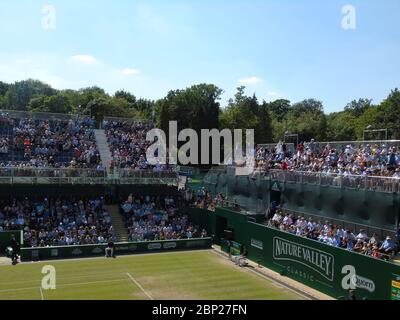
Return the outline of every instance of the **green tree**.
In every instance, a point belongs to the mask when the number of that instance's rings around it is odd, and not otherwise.
[[[377,126],[381,128],[388,128],[392,139],[400,139],[400,92],[396,87],[383,102],[378,107],[381,114],[381,123],[377,123]]]
[[[271,118],[269,110],[269,104],[264,101],[260,106],[255,95],[251,96],[247,96],[243,93],[245,88],[242,86],[237,88],[237,91],[235,95],[235,99],[230,99],[227,107],[221,112],[220,119],[220,128],[222,129],[226,128],[235,129],[255,129],[255,143],[260,143],[269,142],[272,138],[272,131]]]
[[[347,111],[353,115],[353,116],[358,117],[362,115],[371,105],[372,99],[357,99],[359,100],[354,100],[349,103],[346,105],[344,110]]]
[[[356,117],[352,113],[345,111],[340,112],[332,113],[327,116],[327,139],[333,141],[348,141],[356,139]]]
[[[282,121],[285,117],[290,109],[290,101],[285,99],[279,99],[269,103],[269,105],[268,105],[271,111],[272,115],[276,117],[277,121]]]
[[[48,96],[56,95],[57,91],[41,81],[29,79],[22,81],[16,82],[9,87],[5,95],[6,101],[6,109],[27,110],[27,107],[31,98],[35,96],[40,94]]]
[[[323,111],[323,107],[322,102],[314,99],[306,99],[293,105],[288,113],[286,118],[287,124],[287,131],[293,134],[295,133],[299,134],[299,141],[309,141],[310,139],[314,139],[318,141],[324,141],[326,138],[327,122],[326,117]]]
[[[42,94],[38,94],[40,95],[35,95],[35,96],[31,98],[28,104],[28,111],[35,112],[41,112],[45,111],[45,104],[46,100],[48,97]]]
[[[32,112],[40,112],[63,113],[69,113],[72,109],[71,103],[68,97],[63,94],[59,93],[49,97],[42,95],[37,95],[31,99],[28,105],[28,110]]]
[[[124,99],[131,104],[133,105],[131,106],[135,105],[137,100],[135,96],[132,94],[128,92],[123,90],[118,90],[120,91],[116,91],[114,95],[115,98],[122,98]]]
[[[5,95],[10,86],[10,85],[4,82],[0,81],[0,97]]]

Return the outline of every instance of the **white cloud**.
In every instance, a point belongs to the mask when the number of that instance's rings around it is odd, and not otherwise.
[[[71,58],[76,61],[87,64],[92,64],[96,62],[96,58],[90,55],[75,55],[71,57]]]
[[[276,96],[279,94],[277,92],[273,91],[268,91],[267,94],[269,96]]]
[[[251,76],[253,77],[243,78],[238,80],[239,83],[243,85],[252,85],[257,84],[263,81],[263,80],[255,76]]]
[[[128,68],[124,68],[126,69],[122,70],[122,73],[125,75],[135,75],[140,74],[140,71],[136,69]]]

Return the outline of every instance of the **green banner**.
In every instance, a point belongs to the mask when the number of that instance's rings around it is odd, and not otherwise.
[[[212,242],[211,238],[199,238],[197,239],[171,240],[163,241],[134,242],[118,243],[115,244],[115,253],[118,255],[151,252],[177,250],[183,250],[206,249],[211,248]],[[95,245],[61,246],[57,247],[31,248],[25,248],[21,249],[21,257],[22,261],[31,261],[55,259],[73,258],[82,257],[98,256],[105,255],[106,244],[97,244]]]
[[[392,276],[392,280],[391,287],[392,288],[391,295],[391,300],[400,300],[400,275],[393,274]]]
[[[231,245],[230,250],[231,255],[236,256],[240,255],[241,253],[242,245],[239,243],[235,241],[230,241]],[[228,240],[224,239],[222,240],[221,241],[221,250],[227,253],[228,253]]]
[[[235,241],[247,247],[248,258],[261,264],[279,273],[294,279],[335,298],[347,297],[350,289],[354,290],[357,299],[378,299],[387,300],[399,298],[400,286],[400,265],[328,245],[309,239],[272,229],[260,224],[248,221],[246,215],[220,208],[216,209],[215,216],[227,218],[227,227],[233,230],[235,235]]]

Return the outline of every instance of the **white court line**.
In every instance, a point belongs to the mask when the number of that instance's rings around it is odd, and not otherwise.
[[[60,280],[68,280],[68,281],[80,279],[84,278],[88,278],[93,277],[113,275],[115,276],[115,272],[110,272],[106,273],[98,273],[91,275],[85,275],[73,277],[66,276],[60,277],[62,276],[57,276],[57,281]],[[32,283],[39,282],[42,280],[40,279],[35,279],[33,280],[14,281],[10,282],[0,282],[1,285],[15,285],[21,283]],[[113,280],[115,279],[110,279]]]
[[[143,292],[150,300],[154,300],[152,296],[144,290],[144,289],[137,280],[132,277],[130,273],[127,273],[128,276],[134,284],[140,288]]]
[[[106,283],[111,282],[126,281],[126,278],[122,278],[120,279],[108,280],[96,281],[88,282],[74,283],[59,285],[56,286],[60,287],[70,286],[79,285],[87,285],[97,283]],[[5,292],[21,291],[24,290],[37,289],[37,287],[26,287],[24,288],[8,289],[0,290],[0,293]]]
[[[159,255],[182,254],[187,254],[197,252],[203,252],[212,250],[212,248],[208,249],[204,249],[186,250],[179,251],[161,252],[155,252],[137,253],[118,255],[118,259],[125,258],[131,258],[135,256],[146,256]],[[104,255],[99,257],[91,257],[77,258],[71,257],[73,258],[59,259],[51,259],[35,261],[28,261],[20,262],[19,265],[35,264],[39,264],[49,262],[51,262],[55,264],[59,262],[68,262],[85,261],[105,259]],[[0,268],[3,267],[10,267],[10,264],[0,264]]]
[[[42,287],[39,287],[41,296],[41,300],[44,300],[44,295],[43,294]]]

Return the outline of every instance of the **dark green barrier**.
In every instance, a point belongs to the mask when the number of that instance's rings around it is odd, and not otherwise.
[[[5,232],[0,232],[0,255],[3,255],[5,251],[6,247],[7,247],[11,244],[10,243],[11,236],[13,233],[17,241],[21,244],[22,244],[23,240],[22,231],[3,231]]]
[[[192,223],[200,228],[203,228],[207,230],[208,236],[211,236],[215,234],[215,221],[214,214],[210,211],[198,208],[186,208],[184,212],[188,215],[189,219]]]
[[[234,241],[231,241],[231,246],[230,251],[231,255],[236,256],[240,255],[242,251],[242,244],[239,243]],[[228,253],[228,245],[227,240],[223,239],[221,239],[221,250],[227,253]]]
[[[344,221],[351,223],[395,231],[400,219],[400,194],[370,191],[313,184],[277,181],[259,177],[254,179],[248,176],[236,176],[218,172],[209,172],[205,178],[204,185],[214,193],[222,192],[248,210],[255,212],[265,212],[268,208],[271,201],[271,190],[281,192],[280,196],[283,208],[289,209],[298,212]]]
[[[115,248],[116,255],[150,252],[181,250],[206,249],[210,248],[212,244],[211,238],[203,238],[199,239],[191,239],[159,241],[137,242],[116,243]],[[21,249],[21,257],[22,261],[31,261],[55,259],[76,258],[82,257],[99,256],[105,255],[106,244],[99,244],[97,245],[62,246],[58,247],[32,248],[25,248]]]
[[[228,227],[233,229],[236,241],[246,246],[248,253],[248,258],[276,271],[336,298],[342,296],[347,297],[349,288],[354,288],[357,298],[378,299],[392,299],[392,293],[396,292],[398,298],[400,298],[398,291],[400,287],[400,266],[395,264],[376,259],[342,249],[329,246],[316,241],[300,237],[248,221],[246,216],[232,211],[218,208],[215,213],[215,217],[221,217],[226,218]]]

